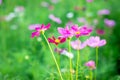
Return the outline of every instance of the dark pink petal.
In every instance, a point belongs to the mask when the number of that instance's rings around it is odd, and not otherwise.
[[[39,32],[32,32],[31,38],[32,37],[33,39],[36,35],[37,38],[40,34]]]
[[[43,23],[41,26],[41,29],[44,29],[45,25]]]
[[[62,38],[60,41],[60,43],[64,43],[66,40],[66,38]]]
[[[76,25],[74,25],[70,28],[74,31],[78,31],[79,29],[80,28]]]
[[[52,36],[52,39],[55,40],[55,38],[56,37]]]
[[[51,24],[49,23],[44,27],[46,30],[50,28]]]
[[[40,27],[36,27],[35,29],[36,31],[40,31],[42,29]]]
[[[48,42],[51,43],[55,43],[55,41],[53,39],[49,38],[48,37]]]

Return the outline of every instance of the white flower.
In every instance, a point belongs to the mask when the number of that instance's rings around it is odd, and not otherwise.
[[[69,12],[66,16],[68,17],[66,18],[73,18],[74,15],[73,12]]]
[[[61,53],[61,55],[63,55],[67,56],[67,57],[72,59],[74,56],[73,54],[68,52],[65,50],[64,49]]]

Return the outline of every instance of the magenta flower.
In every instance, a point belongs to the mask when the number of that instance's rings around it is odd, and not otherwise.
[[[52,14],[49,15],[49,19],[50,19],[55,22],[59,24],[63,23],[62,22],[60,18],[56,17]]]
[[[90,37],[87,41],[87,45],[91,47],[97,47],[104,46],[106,44],[106,40],[105,39],[101,40],[100,41],[100,37],[96,36],[96,37],[91,36],[93,37]]]
[[[32,37],[33,39],[36,35],[37,38],[39,36],[41,32],[43,32],[48,29],[50,28],[50,24],[47,24],[46,27],[43,23],[40,27],[40,24],[36,29],[35,27],[35,32],[32,32],[31,38]]]
[[[49,43],[52,43],[57,45],[61,43],[64,43],[66,40],[66,38],[61,37],[55,38],[53,35],[52,38],[48,38]]]
[[[86,61],[85,66],[86,66],[93,70],[94,69],[96,69],[95,62],[92,60],[91,60],[87,62]]]
[[[74,25],[71,27],[72,31],[76,37],[77,38],[84,35],[89,35],[92,31],[92,29],[89,29],[85,26],[79,27],[76,25]]]
[[[100,35],[104,35],[105,33],[105,31],[101,29],[97,29],[96,32],[96,33]]]
[[[115,24],[116,24],[114,20],[105,19],[104,22],[106,25],[106,26],[111,27],[115,26]]]
[[[103,9],[98,11],[98,15],[106,15],[110,14],[110,11],[107,9]]]
[[[0,0],[0,6],[2,4],[2,0]]]
[[[71,45],[73,49],[78,50],[85,48],[87,44],[86,43],[86,42],[81,43],[81,41],[79,40],[74,40],[76,41],[71,41]]]
[[[59,26],[58,31],[61,35],[61,37],[67,38],[71,38],[73,35],[73,33],[71,29],[70,30],[68,26],[64,27],[66,28],[62,28],[60,27]]]
[[[93,2],[93,0],[85,0],[90,3],[91,2]]]

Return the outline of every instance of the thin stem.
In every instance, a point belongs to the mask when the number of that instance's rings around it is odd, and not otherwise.
[[[98,47],[96,47],[96,65],[95,76],[95,80],[96,80],[97,76],[97,72],[98,64]]]
[[[80,52],[81,51],[77,50],[77,59],[76,70],[76,80],[78,80],[78,68],[80,55]]]
[[[96,47],[96,68],[98,65],[98,47]]]
[[[93,74],[91,69],[90,72],[90,80],[93,80]]]
[[[45,35],[43,34],[45,33],[42,33],[47,43],[50,50],[55,63],[59,73],[61,80],[63,80],[62,75],[60,71],[60,69],[58,65],[57,61],[55,57],[52,49]]]
[[[73,80],[72,73],[72,59],[70,57],[70,80]],[[68,42],[68,50],[71,54],[71,48],[70,43],[71,39],[69,37]]]

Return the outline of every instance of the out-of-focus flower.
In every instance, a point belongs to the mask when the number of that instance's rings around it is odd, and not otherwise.
[[[68,12],[70,13],[67,13],[66,17],[67,15],[67,18],[73,18],[74,15],[73,12]]]
[[[71,29],[67,26],[64,28],[58,27],[58,31],[61,35],[61,36],[65,38],[69,38],[73,37],[73,33]]]
[[[11,21],[12,19],[16,17],[16,14],[12,12],[8,15],[6,16],[5,17],[6,22],[7,21]]]
[[[0,6],[2,4],[2,0],[0,0]]]
[[[64,50],[61,52],[61,56],[62,55],[68,56],[67,57],[72,59],[74,56],[73,54],[68,52],[69,51]]]
[[[104,35],[105,33],[105,31],[101,29],[97,29],[96,32],[96,33],[100,35]]]
[[[50,24],[47,24],[46,27],[43,23],[40,27],[40,24],[36,29],[35,27],[35,32],[32,32],[32,33],[31,37],[34,38],[35,36],[38,37],[42,31],[43,34],[44,32],[44,31],[50,28]]]
[[[83,17],[79,18],[77,18],[78,22],[82,23],[86,23],[86,19]]]
[[[71,45],[73,49],[78,50],[85,48],[87,45],[86,41],[85,43],[84,41],[82,44],[80,40],[74,40],[76,41],[71,41]]]
[[[19,13],[24,12],[24,7],[22,6],[16,6],[14,10],[14,12]]]
[[[98,24],[98,20],[96,19],[93,20],[94,25],[97,25]]]
[[[42,41],[42,39],[43,38],[39,37],[37,39],[38,42]]]
[[[114,27],[116,23],[115,22],[114,20],[105,19],[104,22],[107,27]]]
[[[42,3],[41,1],[41,6],[44,7],[49,7],[49,3],[44,1]]]
[[[67,49],[55,48],[54,51],[59,54],[61,54],[62,51]]]
[[[65,39],[67,38],[59,37],[56,39],[53,35],[52,38],[48,38],[49,43],[52,43],[57,45],[61,43],[63,43],[67,40]]]
[[[75,24],[71,21],[70,21],[66,23],[66,26],[71,26]]]
[[[91,2],[93,2],[93,0],[85,0],[90,3]]]
[[[92,60],[91,60],[87,62],[86,61],[85,66],[86,66],[90,68],[91,70],[96,69],[95,62]]]
[[[54,6],[52,5],[51,5],[47,8],[50,10],[54,10]]]
[[[29,59],[29,55],[26,55],[25,58],[27,61]]]
[[[59,0],[51,0],[51,2],[55,4],[59,2]]]
[[[76,37],[77,38],[84,35],[89,35],[92,31],[92,29],[88,29],[86,26],[78,27],[77,25],[73,25],[71,28],[72,31]]]
[[[107,9],[103,9],[98,11],[98,15],[106,15],[110,14],[110,11]]]
[[[91,47],[97,47],[104,46],[106,44],[106,40],[105,39],[101,40],[100,41],[100,37],[98,36],[93,37],[95,36],[93,36],[91,37],[87,40],[87,45]]]
[[[81,7],[77,6],[76,6],[73,8],[77,11],[81,10]]]
[[[56,17],[52,14],[50,14],[49,17],[49,19],[53,20],[53,21],[58,23],[59,24],[63,23],[62,22],[60,18]]]
[[[42,25],[40,24],[33,24],[28,27],[30,31],[31,30],[35,30],[35,29],[40,27]]]

